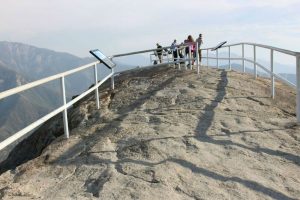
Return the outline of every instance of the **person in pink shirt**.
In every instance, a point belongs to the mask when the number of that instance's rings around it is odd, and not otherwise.
[[[196,57],[196,48],[195,41],[191,35],[189,35],[187,40],[189,45],[189,49],[191,50],[191,54],[193,55],[190,55],[194,58]],[[194,59],[192,61],[192,65],[194,65]]]

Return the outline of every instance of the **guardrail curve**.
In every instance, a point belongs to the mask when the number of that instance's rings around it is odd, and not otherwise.
[[[198,43],[193,43],[196,47],[196,55],[192,56],[190,47],[188,56],[183,59],[179,59],[175,60],[168,57],[167,62],[169,64],[176,64],[182,62],[191,62],[192,60],[196,62],[197,72],[199,74],[201,64],[199,54],[199,50],[203,51],[207,51],[206,57],[202,55],[202,58],[206,58],[206,65],[209,66],[209,59],[217,59],[217,67],[219,67],[219,60],[228,60],[229,68],[231,70],[231,60],[243,60],[243,72],[245,72],[245,61],[253,63],[254,71],[254,78],[257,78],[257,67],[259,67],[271,75],[271,95],[273,99],[275,96],[275,78],[276,78],[297,89],[297,106],[296,110],[297,116],[297,122],[300,123],[300,53],[288,50],[260,44],[246,42],[244,43],[240,43],[225,45],[220,48],[228,48],[228,58],[219,58],[218,53],[218,48],[216,51],[216,57],[209,57],[208,51],[214,48],[208,48],[198,49]],[[50,113],[32,123],[3,141],[0,144],[0,151],[17,140],[42,124],[54,116],[62,112],[63,116],[65,138],[69,138],[69,133],[67,111],[68,108],[81,99],[95,90],[95,96],[97,108],[98,110],[100,108],[98,88],[102,84],[110,78],[111,78],[111,88],[114,89],[114,69],[111,69],[111,73],[106,76],[99,82],[97,75],[97,69],[98,61],[58,74],[29,83],[0,93],[0,100],[10,96],[44,84],[54,80],[60,79],[63,102],[63,105]],[[92,67],[94,68],[94,79],[95,85],[74,99],[67,103],[66,101],[65,84],[65,77],[67,76]],[[297,83],[296,85],[274,73],[274,51],[296,57],[296,69]],[[270,50],[270,63],[271,71],[256,61],[256,48],[259,47],[264,48]],[[119,57],[127,56],[144,53],[153,53],[158,49],[149,49],[147,50],[137,51],[128,53],[118,54],[109,57],[112,59]],[[241,46],[241,52],[242,56],[239,58],[231,58],[231,46]],[[244,48],[246,45],[253,46],[253,60],[246,58]],[[184,48],[189,47],[190,44],[180,45],[175,46],[178,54],[178,48]],[[164,49],[170,49],[170,46],[161,48]],[[147,67],[155,65],[151,64]],[[159,64],[155,66],[161,66]]]

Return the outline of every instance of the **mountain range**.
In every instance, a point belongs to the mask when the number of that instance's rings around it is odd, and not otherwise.
[[[66,53],[53,51],[48,49],[40,48],[25,44],[13,42],[0,41],[0,92],[37,80],[53,75],[70,70],[96,60],[92,57],[82,58]],[[59,79],[20,93],[1,100],[0,101],[0,142],[12,134],[23,128],[61,105],[62,105],[61,89]],[[74,96],[79,94],[88,89],[88,87],[94,83],[94,73],[93,69],[88,69],[65,78],[67,100],[69,100]],[[132,57],[117,58],[114,60],[118,65],[116,72],[127,70],[146,63],[148,60],[141,56],[130,56]],[[100,80],[109,73],[108,69],[102,65],[98,65],[98,76]]]
[[[40,48],[25,44],[8,42],[0,42],[0,92],[43,78],[52,75],[73,69],[84,64],[94,61],[92,58],[80,58],[67,53],[62,53]],[[0,140],[3,140],[12,134],[58,107],[62,104],[61,94],[59,80],[46,84],[9,97],[4,99],[0,100]],[[66,89],[69,100],[73,95],[78,94],[85,90],[92,84],[93,76],[91,70],[88,70],[66,78]]]
[[[11,133],[18,131],[21,128],[29,124],[51,110],[53,107],[57,107],[61,101],[57,98],[57,94],[51,90],[45,87],[39,87],[34,90],[30,90],[26,92],[23,92],[1,100],[0,103],[0,140],[4,139],[11,135]],[[5,89],[18,86],[29,81],[19,75],[19,74],[0,65],[0,77],[1,81],[0,85],[1,91],[3,88]]]

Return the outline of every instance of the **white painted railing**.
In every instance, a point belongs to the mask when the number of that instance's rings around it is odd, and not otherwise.
[[[162,51],[162,56],[168,58],[162,58],[163,61],[165,61],[167,62],[163,64],[176,64],[184,62],[188,62],[190,66],[191,70],[193,66],[192,67],[191,62],[194,60],[196,63],[197,68],[197,72],[199,75],[200,65],[199,60],[198,43],[194,42],[196,43],[190,43],[190,45],[192,44],[196,45],[196,57],[194,58],[190,48],[189,51],[188,56],[183,58],[179,58],[179,54],[178,49],[184,50],[187,47],[189,47],[189,44],[177,45],[175,45],[175,46],[177,50],[177,55],[178,57],[176,61],[174,61],[174,57],[166,53],[165,56]],[[145,67],[154,66],[152,62],[155,60],[156,61],[158,61],[158,58],[154,59],[152,56],[157,54],[155,52],[159,49],[147,49],[149,50],[138,51],[127,53],[114,55],[110,57],[113,58],[111,59],[119,57],[135,55],[137,54],[150,53],[150,65]],[[170,46],[166,46],[168,47],[163,47],[160,49],[164,50],[168,50],[172,47]],[[155,66],[157,66],[161,65],[160,64],[156,65]],[[180,70],[180,64],[178,67],[179,67]]]
[[[63,105],[41,118],[27,126],[21,130],[11,136],[0,143],[0,150],[4,149],[7,146],[11,144],[20,138],[36,128],[54,116],[62,112],[63,113],[64,131],[65,137],[69,139],[69,130],[67,114],[67,109],[84,97],[94,91],[95,91],[96,101],[97,108],[99,109],[100,106],[98,89],[100,85],[106,81],[107,79],[111,78],[112,82],[112,88],[114,88],[114,81],[113,77],[114,73],[113,71],[99,82],[97,75],[97,64],[100,62],[95,62],[88,64],[69,71],[65,72],[55,75],[39,80],[17,87],[0,93],[0,100],[10,96],[27,90],[44,84],[54,80],[58,80],[60,79],[62,95]],[[94,74],[95,82],[94,86],[89,89],[67,103],[66,100],[65,81],[65,77],[72,74],[79,72],[83,70],[89,69],[90,68],[94,68]]]
[[[237,44],[224,45],[220,49],[224,48],[228,48],[228,57],[224,58],[220,58],[218,55],[219,49],[216,50],[216,57],[209,57],[209,51],[213,48],[206,48],[201,50],[206,52],[206,56],[201,57],[206,58],[207,66],[209,66],[209,59],[215,59],[217,64],[217,68],[219,68],[219,60],[228,60],[229,69],[231,69],[231,60],[241,60],[242,62],[243,72],[245,72],[245,61],[252,63],[254,67],[254,78],[257,78],[257,67],[259,67],[269,74],[271,79],[271,97],[275,99],[275,77],[290,86],[296,89],[297,95],[296,100],[297,106],[296,110],[297,116],[297,122],[300,123],[300,52],[296,52],[288,50],[260,44],[252,43],[235,43]],[[274,52],[279,52],[283,54],[295,57],[296,61],[296,69],[295,73],[296,75],[297,81],[296,85],[288,80],[280,76],[274,72]],[[270,50],[270,70],[266,67],[261,64],[257,62],[257,47]],[[241,46],[241,58],[231,58],[231,46]],[[251,46],[253,49],[253,60],[245,58],[245,45]]]
[[[36,81],[11,89],[0,93],[0,100],[10,96],[44,84],[54,80],[60,79],[62,93],[63,105],[19,131],[0,143],[0,151],[20,138],[36,128],[54,116],[62,112],[63,114],[64,129],[65,137],[69,138],[69,133],[67,113],[67,109],[72,106],[72,105],[92,92],[95,91],[96,105],[98,110],[100,106],[98,89],[100,85],[110,78],[111,78],[111,88],[114,89],[114,69],[112,69],[110,74],[98,82],[97,71],[97,65],[100,62],[95,62],[88,64],[66,72],[55,75]],[[245,61],[250,62],[254,64],[254,76],[256,79],[257,73],[257,66],[261,68],[270,74],[272,83],[271,90],[272,97],[275,98],[275,77],[281,80],[291,86],[297,88],[297,120],[300,124],[300,53],[259,44],[249,43],[240,43],[223,46],[222,48],[228,48],[228,58],[219,58],[218,53],[219,50],[216,50],[216,57],[209,57],[208,51],[213,48],[200,49],[203,51],[207,51],[206,57],[201,57],[207,59],[207,66],[209,66],[209,59],[217,59],[217,67],[219,67],[219,60],[224,59],[229,60],[229,69],[231,69],[231,60],[242,60],[243,64],[243,70],[245,73]],[[89,68],[94,68],[94,73],[95,85],[74,99],[66,103],[65,78],[67,76]],[[297,86],[274,73],[273,68],[274,59],[273,58],[273,51],[276,51],[296,57],[296,64]],[[196,42],[196,57],[192,56],[190,49],[189,52],[188,57],[184,58],[179,58],[176,60],[167,58],[167,63],[154,65],[159,66],[167,64],[176,64],[188,61],[192,70],[191,60],[196,61],[197,71],[199,75],[200,67],[198,45]],[[256,61],[256,47],[270,49],[271,71]],[[110,57],[111,59],[126,56],[145,53],[153,53],[158,49],[150,49],[148,50],[138,51],[134,52],[114,55]],[[233,46],[242,46],[242,58],[231,58],[230,48]],[[245,58],[244,46],[246,45],[253,46],[254,58],[253,60]],[[179,57],[178,48],[184,49],[188,45],[178,45],[177,54]],[[170,45],[169,47],[164,47],[161,49],[170,49]],[[148,66],[143,66],[146,67],[155,66],[151,64]]]
[[[231,69],[231,64],[233,60],[241,60],[244,74],[246,71],[245,62],[253,63],[254,71],[254,78],[257,78],[257,67],[261,68],[261,69],[270,74],[271,80],[271,97],[275,99],[275,78],[281,81],[294,88],[296,88],[297,92],[297,101],[296,99],[297,106],[296,110],[297,116],[297,122],[300,123],[300,52],[296,52],[271,46],[253,43],[235,43],[237,44],[223,45],[220,49],[228,48],[228,57],[222,58],[219,57],[219,49],[216,50],[216,57],[209,57],[209,50],[215,49],[214,47],[201,49],[201,51],[205,51],[207,52],[206,56],[202,56],[202,58],[206,58],[207,66],[209,66],[209,59],[215,59],[217,64],[216,64],[219,69],[219,60],[228,60],[229,71]],[[274,72],[274,51],[282,53],[288,55],[296,57],[296,71],[297,83],[296,85],[288,80],[282,77]],[[266,67],[261,64],[257,62],[257,47],[271,50],[270,51],[270,70]],[[197,70],[198,75],[199,73],[201,63],[199,63],[199,59],[198,44],[196,43],[196,55],[195,59],[191,54],[191,50],[189,48],[189,55],[184,58],[180,58],[176,61],[172,62],[171,63],[169,58],[167,58],[167,64],[174,64],[188,61],[190,64],[191,60],[196,60]],[[231,46],[241,46],[241,53],[242,57],[234,58],[231,57]],[[149,49],[151,50],[146,50],[116,55],[112,57],[120,57],[149,52],[154,52],[158,49]],[[249,59],[245,57],[245,46],[247,45],[253,47],[253,60]],[[178,57],[178,48],[185,49],[183,48],[188,47],[188,45],[178,45],[177,52]],[[150,54],[150,62],[154,60]],[[168,49],[171,47],[164,47],[164,49]],[[172,57],[171,60],[175,60]],[[180,68],[180,64],[178,67]]]

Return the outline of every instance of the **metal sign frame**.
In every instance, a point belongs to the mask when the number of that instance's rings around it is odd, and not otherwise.
[[[102,63],[107,67],[110,69],[112,69],[117,65],[110,60],[112,59],[110,59],[102,53],[99,49],[94,49],[96,50],[90,50],[89,52],[95,57]]]

